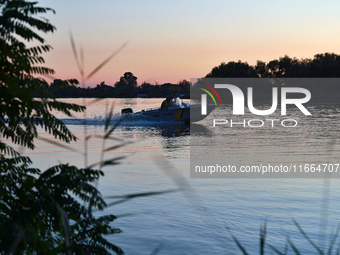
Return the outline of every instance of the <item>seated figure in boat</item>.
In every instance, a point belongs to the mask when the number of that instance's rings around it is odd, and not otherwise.
[[[185,103],[184,102],[185,106],[182,103],[180,98],[178,97],[167,97],[166,100],[163,101],[161,107],[161,109],[168,109],[170,107],[177,107],[184,108],[188,105]]]
[[[180,98],[178,97],[173,97],[170,103],[169,102],[169,107],[177,107],[184,108]]]
[[[176,98],[172,97],[169,98],[171,99],[169,103],[169,107],[173,107],[178,105],[177,104]]]
[[[170,104],[171,99],[172,98],[168,97],[162,102],[161,107],[161,109],[168,109],[168,108]]]

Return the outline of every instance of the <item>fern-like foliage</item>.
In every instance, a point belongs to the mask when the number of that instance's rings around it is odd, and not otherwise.
[[[120,248],[108,242],[103,236],[110,234],[120,233],[121,231],[110,226],[111,222],[117,218],[112,215],[104,216],[97,218],[92,215],[92,209],[102,210],[107,206],[98,190],[92,185],[104,172],[90,168],[80,169],[74,166],[64,165],[57,165],[43,172],[38,169],[30,167],[32,163],[30,158],[21,155],[4,141],[8,141],[34,150],[34,139],[38,137],[38,128],[42,128],[53,137],[68,143],[77,139],[70,131],[65,124],[53,115],[52,111],[58,111],[70,116],[72,111],[79,112],[84,111],[86,107],[60,102],[47,93],[48,83],[35,75],[54,75],[54,70],[43,66],[44,60],[41,54],[52,49],[37,32],[47,33],[55,31],[55,27],[40,15],[53,10],[49,8],[38,7],[36,2],[30,2],[23,0],[0,0],[0,140],[0,197],[0,254],[107,254],[112,251],[118,254],[124,254]],[[61,87],[76,84],[76,80],[60,81]],[[31,41],[38,41],[41,45],[29,48],[24,44]],[[33,96],[40,95],[38,99]]]
[[[44,253],[55,254],[66,253],[70,251],[74,254],[109,254],[110,250],[118,254],[124,254],[120,248],[107,241],[102,235],[120,234],[122,230],[109,226],[117,218],[112,215],[107,215],[97,218],[92,215],[92,209],[102,210],[107,206],[99,192],[93,185],[104,172],[91,169],[79,169],[74,166],[63,164],[52,167],[42,173],[37,169],[28,168],[30,162],[28,158],[23,157],[11,158],[13,159],[0,160],[1,177],[0,182],[0,193],[1,197],[0,208],[0,220],[2,224],[0,231],[0,251],[4,252],[21,254]],[[86,207],[83,202],[87,202],[90,206]],[[14,180],[9,183],[9,179]]]
[[[25,47],[25,42],[36,40],[40,43],[44,43],[44,40],[36,31],[47,33],[55,30],[54,26],[50,24],[48,20],[39,17],[38,15],[53,10],[49,8],[36,7],[36,3],[27,2],[22,0],[9,1],[1,0],[0,5],[1,14],[0,19],[0,100],[0,133],[4,138],[9,139],[14,143],[33,149],[34,145],[33,141],[38,135],[36,126],[40,126],[55,137],[63,141],[68,142],[76,140],[76,137],[69,131],[65,125],[51,114],[51,110],[55,110],[63,112],[69,116],[71,115],[70,110],[77,112],[85,110],[84,107],[73,104],[67,104],[59,102],[45,92],[48,85],[46,81],[35,77],[34,75],[49,75],[54,74],[54,70],[39,65],[43,64],[44,60],[40,54],[50,51],[52,47],[44,44],[30,48]],[[34,94],[39,94],[42,99],[35,99]],[[64,84],[69,85],[70,81],[64,81]]]

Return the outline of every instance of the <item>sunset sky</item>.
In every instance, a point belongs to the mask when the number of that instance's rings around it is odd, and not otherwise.
[[[267,61],[287,55],[299,58],[312,58],[315,53],[334,52],[340,55],[340,1],[293,0],[279,1],[258,0],[220,1],[215,0],[207,1],[182,1],[177,0],[167,1],[146,0],[140,1],[90,0],[39,0],[39,6],[50,7],[56,11],[55,15],[50,13],[46,16],[57,29],[55,33],[44,36],[49,44],[53,47],[53,51],[44,55],[47,66],[53,68],[56,72],[55,76],[64,79],[80,77],[72,52],[69,36],[69,32],[72,31],[77,47],[82,46],[84,50],[85,70],[87,74],[127,41],[128,45],[102,69],[86,82],[86,86],[93,86],[103,81],[111,86],[128,70],[138,77],[138,84],[144,82],[175,83],[179,80],[202,77],[222,62],[242,60],[254,65],[257,60]]]

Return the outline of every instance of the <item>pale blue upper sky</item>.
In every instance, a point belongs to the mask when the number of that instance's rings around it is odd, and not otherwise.
[[[116,57],[87,82],[87,85],[94,85],[102,81],[113,85],[125,71],[130,71],[138,77],[139,84],[145,81],[152,82],[176,82],[181,79],[187,79],[205,76],[212,68],[222,62],[237,61],[246,61],[250,64],[255,64],[257,60],[269,61],[287,54],[291,57],[310,58],[316,53],[331,52],[340,53],[340,1],[307,1],[303,0],[271,1],[266,0],[254,1],[245,0],[237,1],[220,1],[216,0],[206,1],[153,1],[149,0],[137,1],[105,1],[73,0],[69,1],[41,0],[38,5],[54,8],[57,15],[48,14],[48,18],[57,28],[56,33],[44,37],[54,50],[46,55],[47,65],[57,71],[56,76],[62,78],[80,78],[73,57],[68,33],[71,29],[78,47],[82,45],[84,49],[86,71],[88,73],[125,42],[129,42],[127,47]]]

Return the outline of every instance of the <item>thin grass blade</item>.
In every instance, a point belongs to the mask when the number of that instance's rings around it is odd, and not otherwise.
[[[287,235],[286,239],[285,246],[284,254],[287,255],[288,253],[289,244],[288,240],[289,236]]]
[[[267,226],[267,221],[266,219],[263,225],[261,223],[260,232],[260,254],[263,255],[264,255],[265,242],[266,238]]]
[[[116,141],[120,141],[120,142],[124,141],[124,139],[112,137],[112,136],[110,137],[105,138],[107,139]],[[87,138],[89,139],[93,137],[93,138],[104,139],[105,136],[97,135],[91,135]]]
[[[306,239],[319,253],[319,254],[323,255],[324,254],[322,250],[314,243],[304,231],[301,227],[297,222],[295,219],[292,219],[295,225]]]
[[[339,234],[340,228],[340,223],[339,223],[337,228],[333,236],[332,236],[330,245],[328,251],[328,255],[331,255],[332,251],[332,250],[337,239]]]
[[[73,53],[76,63],[77,66],[82,77],[84,76],[84,73],[81,66],[78,56],[77,51],[74,40],[72,32],[70,31],[69,33],[71,44],[72,49]]]
[[[110,199],[130,199],[138,197],[148,196],[157,195],[168,193],[172,193],[180,191],[180,189],[169,189],[171,190],[158,191],[150,192],[146,192],[130,194],[117,196],[106,196],[103,198]]]
[[[81,44],[80,51],[80,64],[82,72],[81,75],[83,85],[85,81],[84,80],[84,72],[85,74],[84,65],[84,54],[82,45]]]
[[[288,242],[292,248],[295,253],[295,254],[300,255],[301,255],[301,254],[293,243],[290,239],[291,238],[287,237],[288,238]]]
[[[117,218],[131,217],[140,215],[152,213],[150,212],[141,212],[139,213],[130,213],[115,215],[116,218],[119,219]]]
[[[340,254],[340,244],[339,242],[337,250],[335,254],[338,255]]]
[[[127,145],[133,143],[131,142],[127,142],[125,143],[124,143],[117,145],[104,149],[104,152],[108,152],[109,151],[114,150]]]
[[[244,255],[248,255],[247,251],[245,249],[238,240],[231,232],[230,228],[227,226],[226,227],[226,228],[230,234],[232,238],[236,244],[242,252]]]
[[[128,43],[126,41],[123,45],[110,56],[105,60],[96,68],[85,78],[88,79],[90,78],[106,64],[114,57],[119,53],[126,47]]]
[[[161,251],[164,246],[163,242],[162,244],[161,242],[153,251],[151,254],[152,255],[156,255]]]
[[[125,156],[121,156],[119,157],[111,158],[111,159],[104,161],[95,163],[89,166],[88,169],[90,169],[98,165],[101,167],[108,165],[115,165],[120,163],[116,161],[118,161],[126,158]]]
[[[111,107],[110,111],[105,123],[105,131],[107,131],[109,125],[113,115],[113,107]]]
[[[184,196],[187,200],[197,211],[197,215],[201,218],[202,222],[205,226],[216,230],[214,233],[214,239],[218,242],[221,247],[225,247],[227,251],[229,247],[226,242],[230,240],[229,235],[225,235],[225,228],[219,224],[217,224],[218,220],[214,218],[213,213],[209,211],[207,206],[204,201],[191,185],[184,177],[181,171],[179,171],[171,164],[170,164],[168,160],[161,156],[156,158],[155,159],[155,163],[172,179],[176,186],[182,190]],[[203,210],[202,208],[207,208]]]
[[[107,139],[111,134],[120,124],[123,120],[122,118],[120,119],[119,119],[115,125],[109,130],[109,133],[108,131],[104,137],[104,139]]]
[[[69,226],[67,213],[66,213],[57,203],[56,206],[59,212],[61,213],[62,217],[62,221],[65,234],[65,243],[66,247],[71,247],[71,243],[69,230],[70,228]],[[72,252],[70,248],[67,248],[67,254],[70,255],[72,254]]]
[[[36,138],[39,139],[51,144],[62,148],[68,150],[72,152],[75,152],[83,156],[84,156],[84,153],[80,152],[81,151],[76,150],[70,146],[68,146],[64,144],[45,138],[41,137]]]
[[[122,196],[122,199],[119,200],[114,202],[108,203],[106,208],[123,203],[135,198],[140,197],[144,197],[158,195],[177,192],[180,190],[176,189],[173,189],[171,190],[159,191],[155,192],[151,192],[139,193]],[[120,196],[109,196],[105,198],[112,199],[116,199]]]
[[[271,245],[268,244],[269,247],[275,252],[280,255],[285,255],[285,254],[281,252],[277,249]]]

